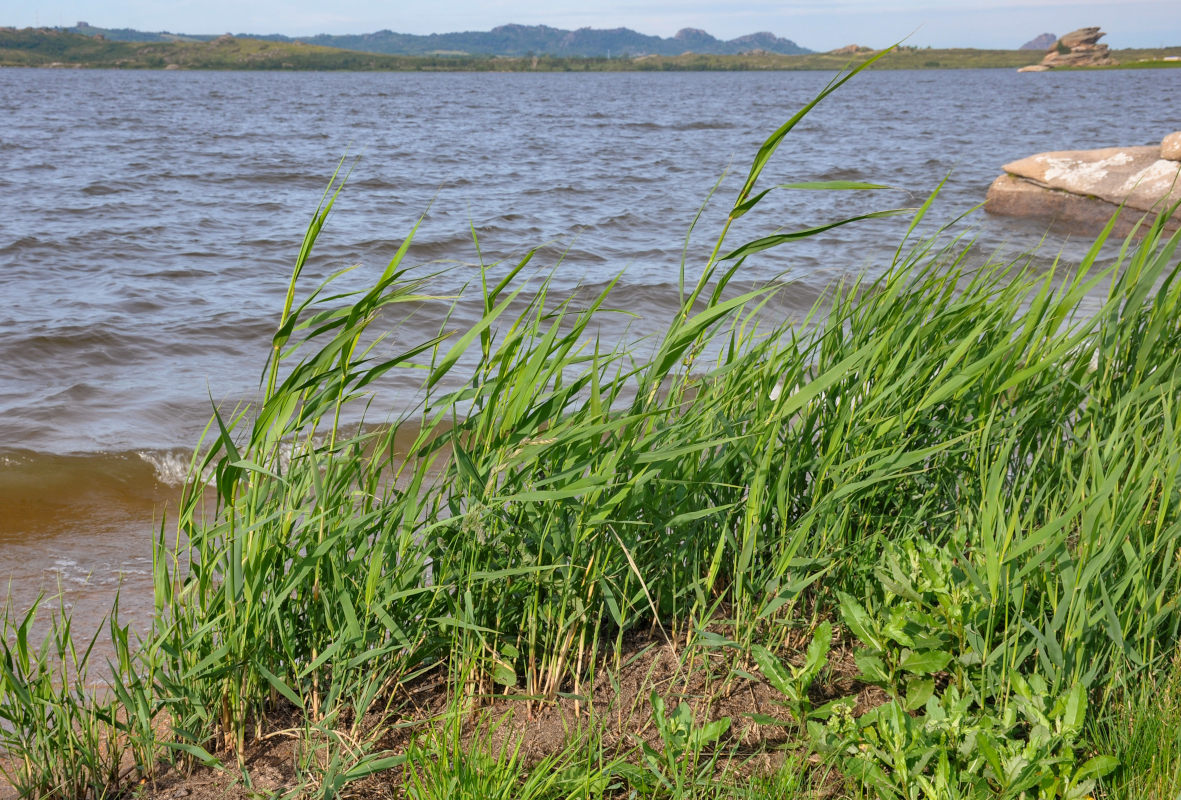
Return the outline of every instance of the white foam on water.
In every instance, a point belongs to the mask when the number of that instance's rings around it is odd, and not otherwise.
[[[189,475],[191,460],[191,456],[174,451],[138,451],[137,454],[141,459],[152,467],[157,480],[164,485],[177,487],[184,485]]]
[[[176,487],[183,486],[189,478],[193,455],[188,451],[158,451],[144,450],[135,452],[143,461],[152,467],[156,479],[165,486]],[[311,438],[310,442],[283,442],[278,451],[278,468],[285,473],[294,458],[305,453],[308,448],[315,449],[323,448],[330,440],[329,434],[317,434]],[[202,471],[201,480],[206,483],[213,478],[213,465]]]

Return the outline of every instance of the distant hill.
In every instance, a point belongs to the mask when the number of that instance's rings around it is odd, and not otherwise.
[[[386,30],[366,34],[344,35],[319,34],[307,37],[292,37],[276,34],[236,34],[237,38],[249,38],[275,42],[295,42],[365,52],[402,55],[458,54],[510,56],[551,55],[562,57],[631,57],[645,55],[679,55],[686,52],[715,55],[746,53],[756,51],[792,55],[813,52],[791,41],[768,32],[757,32],[726,41],[720,40],[703,30],[687,28],[668,38],[645,35],[627,28],[566,30],[542,25],[532,26],[509,24],[485,32],[475,31],[424,35],[404,34]],[[108,40],[142,42],[209,41],[216,38],[216,34],[195,35],[164,32],[149,33],[128,29],[106,29],[79,22],[76,26],[58,29],[64,32],[92,36],[101,35]]]
[[[216,38],[217,34],[194,36],[164,32],[146,32],[128,28],[107,29],[93,26],[81,20],[75,26],[53,28],[64,33],[72,33],[92,37],[99,36],[110,41],[156,43],[161,42],[188,41],[210,41]]]
[[[1051,33],[1044,33],[1022,45],[1020,50],[1038,50],[1043,51],[1049,49],[1057,40],[1056,34]]]

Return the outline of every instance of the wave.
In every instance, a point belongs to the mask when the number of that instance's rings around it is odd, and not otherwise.
[[[31,249],[51,246],[53,242],[43,240],[31,235],[26,235],[18,238],[1,247],[0,248],[0,255],[18,254]]]
[[[183,486],[193,471],[193,461],[192,454],[182,451],[154,451],[142,450],[135,453],[145,464],[151,467],[155,481],[165,486],[176,487]]]
[[[102,196],[126,192],[136,191],[143,188],[143,184],[138,182],[122,181],[96,181],[87,185],[80,190],[82,194],[90,196]]]
[[[151,333],[138,334],[96,325],[76,325],[62,328],[51,333],[34,333],[30,335],[9,337],[1,353],[9,367],[22,365],[43,369],[45,365],[64,362],[83,363],[91,367],[99,365],[116,366],[132,361],[145,361],[156,351],[157,341]]]
[[[732,122],[720,121],[701,120],[688,122],[661,123],[648,121],[642,122],[628,122],[624,123],[614,122],[600,123],[597,127],[623,128],[641,130],[672,130],[685,131],[708,130],[722,130],[733,129],[738,126]]]
[[[9,506],[19,498],[24,506],[36,498],[53,499],[55,503],[67,503],[71,497],[84,496],[92,499],[108,495],[126,500],[149,499],[162,488],[182,486],[191,460],[191,452],[179,450],[142,450],[72,454],[60,454],[26,450],[0,450],[0,506]]]
[[[164,252],[150,239],[151,231],[141,228],[133,230],[101,230],[60,238],[26,235],[0,246],[0,257],[13,257],[5,267],[28,274],[45,274],[44,264],[49,261],[62,261],[65,255],[65,263],[55,264],[50,275],[54,277],[75,272],[95,273],[103,270],[102,259],[117,257],[125,262],[157,256]],[[62,207],[55,211],[63,220],[93,218],[93,209]],[[95,246],[95,240],[111,243],[106,246]],[[72,255],[77,259],[70,261]]]

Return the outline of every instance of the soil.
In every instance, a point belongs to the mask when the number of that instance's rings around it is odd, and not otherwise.
[[[698,650],[685,667],[686,656],[660,633],[648,632],[627,635],[617,671],[612,657],[598,670],[599,678],[579,693],[567,690],[550,702],[531,702],[510,691],[480,698],[479,705],[464,719],[462,736],[469,747],[475,740],[494,751],[520,744],[520,758],[526,769],[566,747],[593,724],[601,728],[605,753],[623,753],[634,750],[641,740],[658,746],[658,734],[651,722],[650,694],[659,693],[669,710],[684,700],[690,705],[699,724],[729,716],[732,722],[722,747],[719,769],[740,775],[774,771],[785,759],[785,749],[799,734],[789,727],[756,723],[749,714],[786,718],[778,693],[765,682],[735,668],[730,650]],[[173,769],[135,793],[140,797],[162,800],[242,800],[295,787],[293,764],[297,756],[297,734],[285,732],[280,714],[268,736],[247,745],[246,762],[254,792],[243,785],[237,770],[216,771],[202,768],[187,774]],[[392,755],[404,753],[415,733],[441,717],[449,705],[451,685],[443,675],[426,676],[400,693],[397,721],[381,733],[380,748]],[[857,683],[851,644],[838,640],[830,653],[828,672],[813,690],[813,703],[818,705],[841,696],[856,696],[859,713],[886,701],[883,691]],[[402,769],[395,768],[348,786],[348,796],[367,800],[404,797]],[[807,643],[802,634],[786,656],[800,661]]]
[[[660,738],[651,720],[651,694],[661,695],[669,712],[684,700],[692,709],[698,725],[729,716],[732,725],[719,744],[718,771],[740,776],[774,772],[800,734],[790,726],[758,724],[750,714],[788,719],[778,691],[734,661],[735,650],[700,648],[688,655],[659,632],[643,632],[626,635],[619,658],[605,657],[591,686],[565,687],[552,702],[531,701],[512,689],[479,696],[462,724],[463,745],[489,748],[493,752],[519,746],[520,759],[526,771],[547,756],[564,750],[584,732],[598,726],[606,754],[622,755],[635,751],[641,740],[657,747]],[[151,800],[251,800],[296,788],[295,763],[308,746],[295,709],[280,709],[268,719],[267,733],[245,746],[244,761],[252,786],[246,787],[231,752],[217,753],[229,769],[196,768],[189,771],[169,767],[153,781],[130,787],[126,796]],[[389,755],[405,754],[413,736],[440,722],[451,703],[453,685],[438,670],[399,690],[391,705],[396,711],[383,722],[374,718],[340,728],[377,738],[377,750]],[[811,691],[814,706],[841,697],[856,697],[857,715],[888,700],[882,690],[856,682],[851,641],[834,640],[826,670]],[[405,797],[402,768],[396,767],[349,785],[342,796],[367,800]],[[800,664],[808,639],[802,631],[780,656]],[[821,797],[840,791],[837,779],[821,777]],[[0,800],[17,797],[10,787],[0,783]]]

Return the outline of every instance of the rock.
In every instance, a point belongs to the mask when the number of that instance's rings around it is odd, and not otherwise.
[[[1168,202],[1181,201],[1181,164],[1160,158],[1161,150],[1158,146],[1118,147],[1079,151],[1063,151],[1043,153],[1007,164],[1003,168],[1006,173],[1052,189],[1057,189],[1080,195],[1095,197],[1114,204],[1124,203],[1129,207],[1145,211],[1151,210],[1164,198]]]
[[[1064,54],[1053,50],[1044,58],[1042,64],[1051,68],[1060,67],[1083,67],[1112,66],[1118,63],[1109,56],[1109,51],[1105,45],[1098,46],[1086,46],[1075,48]]]
[[[1019,68],[1017,72],[1040,72],[1049,71],[1051,67],[1041,64],[1034,65],[1031,65]]]
[[[990,214],[1049,221],[1060,225],[1070,230],[1089,231],[1100,230],[1110,219],[1117,209],[1107,202],[1045,187],[1027,180],[1004,174],[997,178],[989,188],[986,196],[985,209]],[[1130,224],[1122,230],[1130,228]]]
[[[872,48],[867,47],[856,44],[850,44],[843,47],[828,51],[832,55],[854,55],[865,52],[870,52]]]
[[[1096,45],[1099,39],[1105,35],[1098,26],[1080,28],[1059,38],[1056,44],[1069,49],[1073,49],[1085,45]]]
[[[1160,155],[1162,159],[1166,159],[1174,161],[1181,161],[1181,131],[1166,135],[1161,143],[1161,150]]]
[[[1087,27],[1068,33],[1053,43],[1039,66],[1049,69],[1060,67],[1112,66],[1118,63],[1110,57],[1108,45],[1097,43],[1105,34],[1099,27]],[[1045,71],[1026,68],[1020,68],[1022,72]]]
[[[1102,148],[1094,150],[1046,152],[1003,165],[1005,174],[995,180],[988,192],[984,209],[995,214],[1057,220],[1079,228],[1098,228],[1107,222],[1121,204],[1126,208],[1119,230],[1126,232],[1134,221],[1146,213],[1153,214],[1181,200],[1181,162],[1161,158],[1163,146]],[[1169,228],[1181,227],[1181,210],[1171,217]],[[1181,146],[1181,131],[1174,135]]]
[[[1052,33],[1044,33],[1027,42],[1018,49],[1022,50],[1046,50],[1056,43],[1057,37]]]

